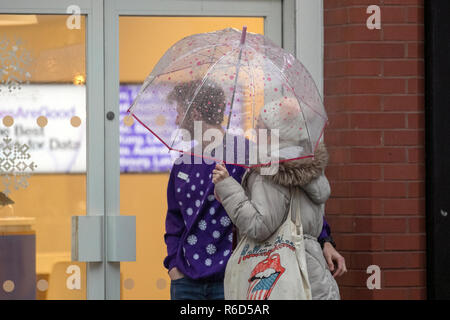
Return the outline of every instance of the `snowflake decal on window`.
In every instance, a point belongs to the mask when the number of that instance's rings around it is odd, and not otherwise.
[[[7,195],[11,192],[11,188],[18,189],[21,187],[25,189],[28,185],[27,179],[30,177],[30,172],[33,172],[37,166],[33,162],[29,163],[31,156],[28,152],[29,148],[26,144],[13,143],[9,137],[4,137],[3,141],[0,145],[0,175],[4,190],[3,192]]]
[[[31,77],[31,74],[27,71],[32,60],[31,53],[24,48],[21,38],[14,41],[7,38],[4,35],[0,37],[0,91],[7,91],[12,92],[13,90],[20,89],[22,84],[28,84]]]

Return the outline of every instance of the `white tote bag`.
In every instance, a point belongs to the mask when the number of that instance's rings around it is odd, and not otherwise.
[[[307,269],[302,225],[301,223],[298,188],[291,190],[291,197],[288,216],[278,230],[263,243],[251,239],[246,236],[242,237],[230,258],[226,267],[224,284],[225,296],[226,300],[305,300],[311,300],[311,292]]]

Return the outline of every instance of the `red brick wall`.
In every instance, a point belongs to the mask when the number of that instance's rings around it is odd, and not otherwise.
[[[343,299],[426,299],[425,221],[424,144],[424,62],[423,57],[424,21],[423,0],[324,0],[325,48],[325,102],[330,121],[325,137],[331,156],[327,172],[332,188],[332,198],[328,201],[326,213],[340,253],[345,256],[349,272],[338,280]],[[367,267],[374,264],[381,268],[381,290],[370,290],[366,288]],[[367,15],[366,10],[369,5],[378,5],[381,9],[381,30],[369,30],[366,26]]]

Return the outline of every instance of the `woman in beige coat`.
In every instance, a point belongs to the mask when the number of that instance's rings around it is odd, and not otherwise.
[[[323,173],[328,161],[328,154],[324,145],[320,144],[316,150],[314,158],[309,158],[285,162],[281,162],[277,172],[272,175],[261,175],[259,167],[248,170],[242,179],[242,185],[228,175],[225,166],[219,164],[213,172],[216,196],[222,203],[232,221],[238,229],[238,239],[245,235],[262,243],[278,229],[287,217],[290,201],[290,187],[300,188],[300,209],[304,235],[308,276],[311,287],[312,299],[340,299],[338,286],[331,273],[323,255],[321,247],[317,239],[322,229],[325,202],[330,195],[330,187],[327,179]],[[291,134],[289,129],[294,121],[293,117],[276,122],[277,118],[275,114],[270,120],[259,118],[258,127],[270,129],[279,128],[280,152],[280,158],[284,158],[282,154],[295,152],[295,148],[300,146],[304,138]]]

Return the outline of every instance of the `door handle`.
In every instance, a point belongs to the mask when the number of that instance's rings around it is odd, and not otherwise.
[[[99,262],[103,261],[104,253],[104,216],[72,216],[72,260],[83,262]],[[136,216],[126,216],[118,215],[116,216],[106,216],[106,223],[107,236],[106,243],[106,261],[110,262],[131,261],[136,261]]]
[[[136,216],[131,216],[118,215],[114,216],[107,216],[107,262],[133,261],[136,261]]]
[[[72,216],[72,245],[71,247],[72,261],[87,262],[99,262],[103,261],[103,216]]]

